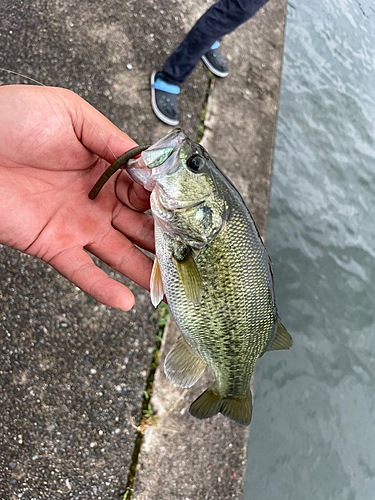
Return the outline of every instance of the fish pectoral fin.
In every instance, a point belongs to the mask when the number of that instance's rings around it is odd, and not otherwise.
[[[161,275],[160,268],[156,255],[155,258],[152,270],[150,282],[150,291],[151,301],[155,308],[160,303],[163,298],[164,294],[163,284]]]
[[[190,406],[189,411],[191,415],[198,419],[204,419],[212,417],[220,412],[223,400],[223,399],[218,392],[214,383],[213,385],[201,394]]]
[[[202,286],[200,274],[197,267],[193,254],[191,249],[182,260],[174,256],[174,259],[178,273],[188,300],[196,303],[200,302],[202,295]]]
[[[240,425],[244,426],[248,426],[250,424],[252,416],[252,397],[250,389],[247,394],[229,398],[225,398],[221,406],[220,412],[226,417],[234,421]]]
[[[267,351],[281,350],[285,349],[289,349],[293,343],[292,338],[282,323],[279,321],[276,327],[276,331],[275,336],[273,340],[269,346],[268,345]]]
[[[206,367],[206,362],[201,359],[186,342],[182,336],[176,343],[167,356],[164,363],[164,370],[166,375],[174,385],[184,388],[188,388],[194,385],[203,373]]]

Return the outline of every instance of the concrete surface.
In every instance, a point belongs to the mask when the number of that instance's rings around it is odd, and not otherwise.
[[[135,285],[130,285],[136,297],[136,307],[128,313],[112,310],[96,303],[42,262],[6,248],[0,248],[0,386],[0,499],[120,499],[125,488],[136,433],[129,421],[129,415],[138,420],[157,327],[147,293]],[[0,7],[0,67],[21,73],[48,85],[66,87],[78,93],[140,143],[152,142],[170,130],[154,116],[150,109],[149,78],[151,71],[159,67],[184,34],[212,2],[172,0],[117,1],[27,0],[16,2],[2,0]],[[223,40],[223,51],[227,57],[231,72],[228,79],[217,81],[209,104],[203,143],[218,164],[232,179],[244,196],[263,235],[266,225],[279,85],[286,1],[271,0],[256,17]],[[188,415],[186,407],[209,383],[206,378],[191,389],[173,412],[159,422],[163,427],[147,428],[141,451],[133,499],[241,498],[244,479],[247,431],[220,417],[201,423]],[[180,96],[181,126],[192,138],[196,137],[207,81],[207,72],[200,62],[184,85]],[[157,369],[153,405],[160,415],[174,403],[181,391],[166,383],[162,370]],[[0,71],[0,84],[30,83],[26,78]],[[176,332],[173,323],[168,325],[166,343],[173,343]],[[117,280],[127,280],[107,269]]]
[[[284,32],[286,2],[271,1],[252,19],[223,40],[222,51],[228,58],[230,73],[227,78],[214,80],[214,88],[208,104],[208,111],[205,122],[206,128],[202,143],[220,167],[236,185],[252,213],[262,237],[265,238],[273,157],[273,147],[276,125]],[[156,500],[162,498],[181,500],[206,499],[218,500],[241,499],[245,477],[247,444],[249,429],[241,427],[219,415],[205,421],[199,421],[191,417],[188,412],[189,405],[214,381],[208,370],[193,388],[187,391],[177,388],[166,378],[162,369],[164,358],[177,339],[179,330],[171,320],[165,335],[160,365],[155,378],[152,404],[159,415],[166,415],[158,422],[158,426],[147,428],[139,459],[133,500]],[[167,412],[183,393],[183,398],[172,413]]]
[[[0,336],[1,340],[0,363],[0,498],[6,500],[15,498],[56,499],[115,498],[125,488],[135,435],[128,416],[138,419],[156,331],[155,321],[150,320],[153,310],[147,293],[132,284],[137,300],[135,308],[128,314],[100,305],[77,289],[43,262],[2,247],[0,267],[1,282],[0,293]]]

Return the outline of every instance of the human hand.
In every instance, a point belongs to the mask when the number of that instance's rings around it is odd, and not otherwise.
[[[37,257],[49,264],[77,286],[103,304],[128,311],[134,305],[134,297],[129,289],[111,278],[95,265],[85,249],[148,290],[152,261],[134,245],[154,252],[153,219],[143,212],[149,208],[149,193],[133,182],[125,172],[120,172],[109,180],[95,201],[90,201],[87,195],[97,180],[115,158],[136,145],[131,139],[79,96],[65,89],[45,87],[16,85],[0,87],[0,243]]]

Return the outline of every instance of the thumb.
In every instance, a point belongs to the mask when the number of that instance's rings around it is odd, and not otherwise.
[[[138,144],[127,135],[119,129],[108,119],[102,114],[83,99],[76,94],[70,92],[70,101],[73,105],[72,113],[73,119],[73,126],[77,137],[86,148],[109,163],[113,163],[115,159],[126,151]]]

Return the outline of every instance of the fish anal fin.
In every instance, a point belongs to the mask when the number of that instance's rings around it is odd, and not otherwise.
[[[252,416],[252,396],[250,390],[247,394],[224,399],[221,407],[220,412],[226,417],[234,421],[238,424],[243,426],[247,426],[250,424]]]
[[[202,286],[200,274],[195,261],[191,250],[182,260],[174,256],[174,259],[178,273],[188,300],[189,300],[195,303],[199,303],[201,299],[202,293]]]
[[[268,346],[267,351],[272,351],[276,350],[289,349],[293,343],[292,338],[282,323],[279,321],[277,324],[276,329],[275,336],[270,345]]]
[[[191,415],[198,419],[206,419],[212,417],[220,412],[221,407],[223,399],[218,392],[214,383],[213,385],[201,394],[190,406],[189,411]]]
[[[185,388],[188,388],[194,385],[203,373],[206,367],[206,362],[201,359],[186,342],[182,336],[168,354],[164,363],[164,370],[167,377],[171,380],[174,385]]]
[[[161,275],[160,268],[157,257],[155,257],[151,275],[150,284],[150,291],[151,301],[155,308],[163,298],[164,294],[163,284]]]

